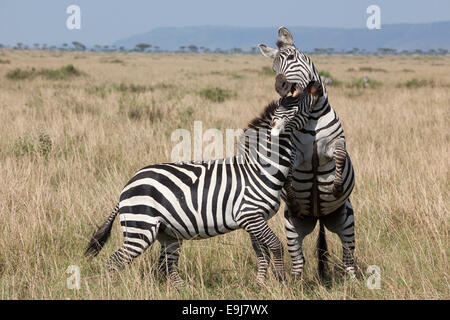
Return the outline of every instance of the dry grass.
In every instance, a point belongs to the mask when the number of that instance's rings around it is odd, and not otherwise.
[[[208,240],[185,242],[180,263],[181,274],[189,283],[185,289],[177,291],[156,277],[155,266],[160,246],[156,244],[124,271],[110,276],[105,269],[106,260],[123,239],[116,221],[111,239],[97,259],[89,261],[81,256],[96,223],[103,221],[118,199],[122,187],[136,170],[148,164],[169,161],[172,147],[171,134],[175,128],[193,129],[193,120],[203,120],[203,128],[242,128],[274,97],[273,75],[263,71],[271,63],[260,56],[237,55],[106,53],[57,53],[29,51],[2,51],[0,58],[11,63],[0,64],[0,172],[3,183],[0,187],[0,299],[178,299],[182,298],[209,299],[449,299],[449,137],[448,131],[450,98],[449,81],[450,57],[380,56],[313,56],[319,70],[326,70],[339,80],[348,83],[363,76],[367,67],[387,72],[371,72],[369,76],[382,84],[376,88],[329,87],[329,96],[343,123],[357,177],[356,186],[351,199],[356,213],[357,259],[364,273],[368,265],[380,265],[382,280],[380,291],[366,289],[364,277],[352,283],[334,271],[337,258],[333,258],[331,280],[324,285],[317,280],[314,249],[316,232],[304,241],[307,263],[303,281],[279,283],[270,278],[266,289],[258,290],[252,285],[256,270],[256,260],[247,235],[242,230]],[[43,77],[20,80],[8,79],[5,74],[14,68],[57,70],[71,63],[82,75],[68,79],[50,79]],[[81,290],[68,290],[66,286],[66,270],[69,265],[79,265],[81,269]],[[199,94],[204,88],[219,88],[230,94],[216,103]],[[269,222],[277,234],[284,240],[283,220],[281,213]],[[337,237],[327,232],[332,253],[340,257],[340,245]],[[432,81],[433,86],[407,87],[403,85],[413,78]],[[290,261],[286,254],[286,267],[290,271]]]

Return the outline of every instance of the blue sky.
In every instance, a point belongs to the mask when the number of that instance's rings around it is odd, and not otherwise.
[[[21,42],[31,45],[35,42],[59,45],[76,40],[89,45],[98,44],[109,44],[132,35],[146,32],[156,27],[214,25],[265,27],[292,26],[313,26],[359,28],[365,27],[367,15],[366,8],[373,3],[381,8],[381,24],[404,23],[418,23],[450,20],[450,0],[322,0],[318,1],[284,0],[279,2],[272,0],[228,0],[224,1],[206,0],[172,0],[168,1],[106,0],[0,0],[0,43],[12,45]],[[81,11],[81,30],[68,30],[65,23],[68,16],[65,9],[72,4],[80,5]]]

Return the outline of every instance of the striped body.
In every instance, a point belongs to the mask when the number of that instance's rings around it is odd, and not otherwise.
[[[300,204],[300,214],[309,216],[320,217],[331,213],[335,211],[345,204],[354,186],[354,173],[350,158],[346,153],[342,174],[343,186],[343,192],[337,196],[333,195],[333,185],[336,175],[336,162],[333,158],[334,148],[328,148],[335,141],[339,139],[345,139],[343,130],[337,114],[329,104],[327,98],[323,98],[313,110],[309,119],[304,128],[294,133],[294,145],[297,153],[296,162],[293,167],[292,180],[292,187],[294,191],[295,200]]]
[[[261,117],[252,121],[240,140],[240,154],[234,157],[203,162],[181,162],[150,165],[138,171],[125,186],[121,194],[118,206],[93,237],[85,253],[97,254],[105,243],[115,216],[119,214],[125,242],[111,257],[109,262],[111,269],[120,269],[139,255],[157,239],[161,244],[161,253],[159,261],[160,270],[178,285],[182,283],[176,268],[179,256],[179,250],[183,240],[204,239],[242,228],[248,232],[258,258],[258,271],[256,282],[259,286],[264,282],[270,259],[269,249],[273,253],[276,277],[283,278],[283,249],[281,243],[267,224],[267,220],[274,216],[280,205],[282,189],[290,171],[293,147],[292,142],[292,131],[301,129],[308,120],[310,110],[317,100],[313,95],[305,94],[295,104],[286,106],[273,103],[267,107]],[[281,123],[289,122],[281,134],[271,126]]]
[[[262,54],[267,57],[273,59],[273,69],[276,73],[275,84],[275,90],[284,98],[290,91],[294,95],[303,89],[311,81],[317,81],[321,83],[323,90],[323,96],[317,101],[312,110],[308,123],[301,129],[294,133],[293,142],[295,147],[294,162],[288,183],[284,187],[283,197],[287,204],[285,208],[285,222],[288,250],[293,263],[292,274],[296,276],[301,275],[305,261],[302,250],[302,245],[304,237],[313,231],[317,221],[320,222],[318,245],[319,273],[323,276],[323,268],[327,250],[324,225],[328,230],[338,234],[341,240],[343,249],[343,262],[346,269],[352,277],[355,269],[353,256],[355,245],[353,210],[349,198],[354,186],[354,173],[351,161],[346,149],[346,142],[343,130],[338,116],[328,102],[328,95],[317,70],[309,56],[297,50],[294,44],[292,35],[286,28],[280,27],[278,31],[280,39],[277,43],[278,49],[270,48],[264,45],[259,45]]]

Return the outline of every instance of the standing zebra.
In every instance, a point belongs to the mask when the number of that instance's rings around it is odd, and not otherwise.
[[[258,270],[256,281],[258,285],[263,285],[270,260],[270,250],[274,254],[275,274],[280,280],[283,276],[283,246],[266,222],[279,210],[282,189],[291,165],[292,141],[292,131],[301,129],[308,119],[311,106],[315,104],[320,95],[318,82],[312,82],[301,96],[299,100],[295,99],[290,105],[285,98],[284,104],[278,105],[273,102],[267,106],[262,115],[251,122],[244,136],[244,142],[240,141],[241,154],[234,157],[203,162],[184,162],[150,165],[139,170],[124,188],[120,196],[120,201],[108,218],[93,236],[84,255],[97,255],[109,237],[115,217],[119,214],[124,237],[123,245],[110,258],[108,264],[111,269],[120,269],[137,257],[157,239],[161,244],[161,254],[159,260],[159,270],[177,285],[183,284],[177,270],[180,246],[183,240],[208,238],[242,228],[250,234],[251,241],[258,258]],[[256,139],[250,142],[245,137],[253,132]]]
[[[353,211],[349,198],[354,186],[354,173],[350,158],[345,147],[345,136],[338,116],[329,103],[326,92],[323,85],[323,95],[314,106],[307,124],[300,130],[295,132],[293,141],[297,151],[297,159],[293,165],[292,176],[291,180],[285,185],[283,197],[286,201],[287,205],[285,209],[285,222],[288,250],[293,263],[292,274],[299,277],[302,273],[305,259],[302,250],[302,245],[304,237],[312,232],[318,219],[320,224],[318,243],[319,273],[323,278],[327,246],[326,242],[324,225],[332,232],[337,233],[342,243],[343,249],[343,261],[346,271],[353,277],[355,273],[354,252],[355,244]],[[278,49],[270,48],[260,43],[259,48],[264,56],[273,59],[273,69],[276,73],[275,90],[283,97],[291,93],[293,97],[297,97],[310,81],[322,81],[311,59],[305,54],[298,51],[294,45],[291,33],[286,28],[282,27],[277,30],[280,38],[277,42]]]

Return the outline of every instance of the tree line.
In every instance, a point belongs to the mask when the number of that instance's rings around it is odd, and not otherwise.
[[[137,43],[134,48],[130,49],[124,46],[108,45],[104,45],[96,44],[90,48],[78,41],[74,41],[70,43],[64,43],[60,46],[36,43],[33,43],[32,46],[27,45],[19,41],[12,49],[21,50],[35,49],[36,50],[51,50],[74,51],[88,51],[111,52],[163,52],[159,46],[146,43]],[[434,55],[439,54],[448,54],[448,50],[443,48],[424,50],[420,49],[408,50],[398,50],[394,48],[379,48],[375,51],[367,51],[367,50],[354,47],[355,48],[337,50],[333,48],[315,48],[312,50],[306,51],[307,53],[322,54],[401,54],[430,54]],[[224,49],[218,48],[212,49],[202,46],[197,46],[193,44],[179,46],[178,50],[172,50],[172,52],[179,52],[183,53],[187,52],[192,53],[247,53],[254,54],[258,53],[257,47],[251,47],[248,51],[237,47],[230,49]],[[7,47],[0,43],[0,48],[5,48]]]

